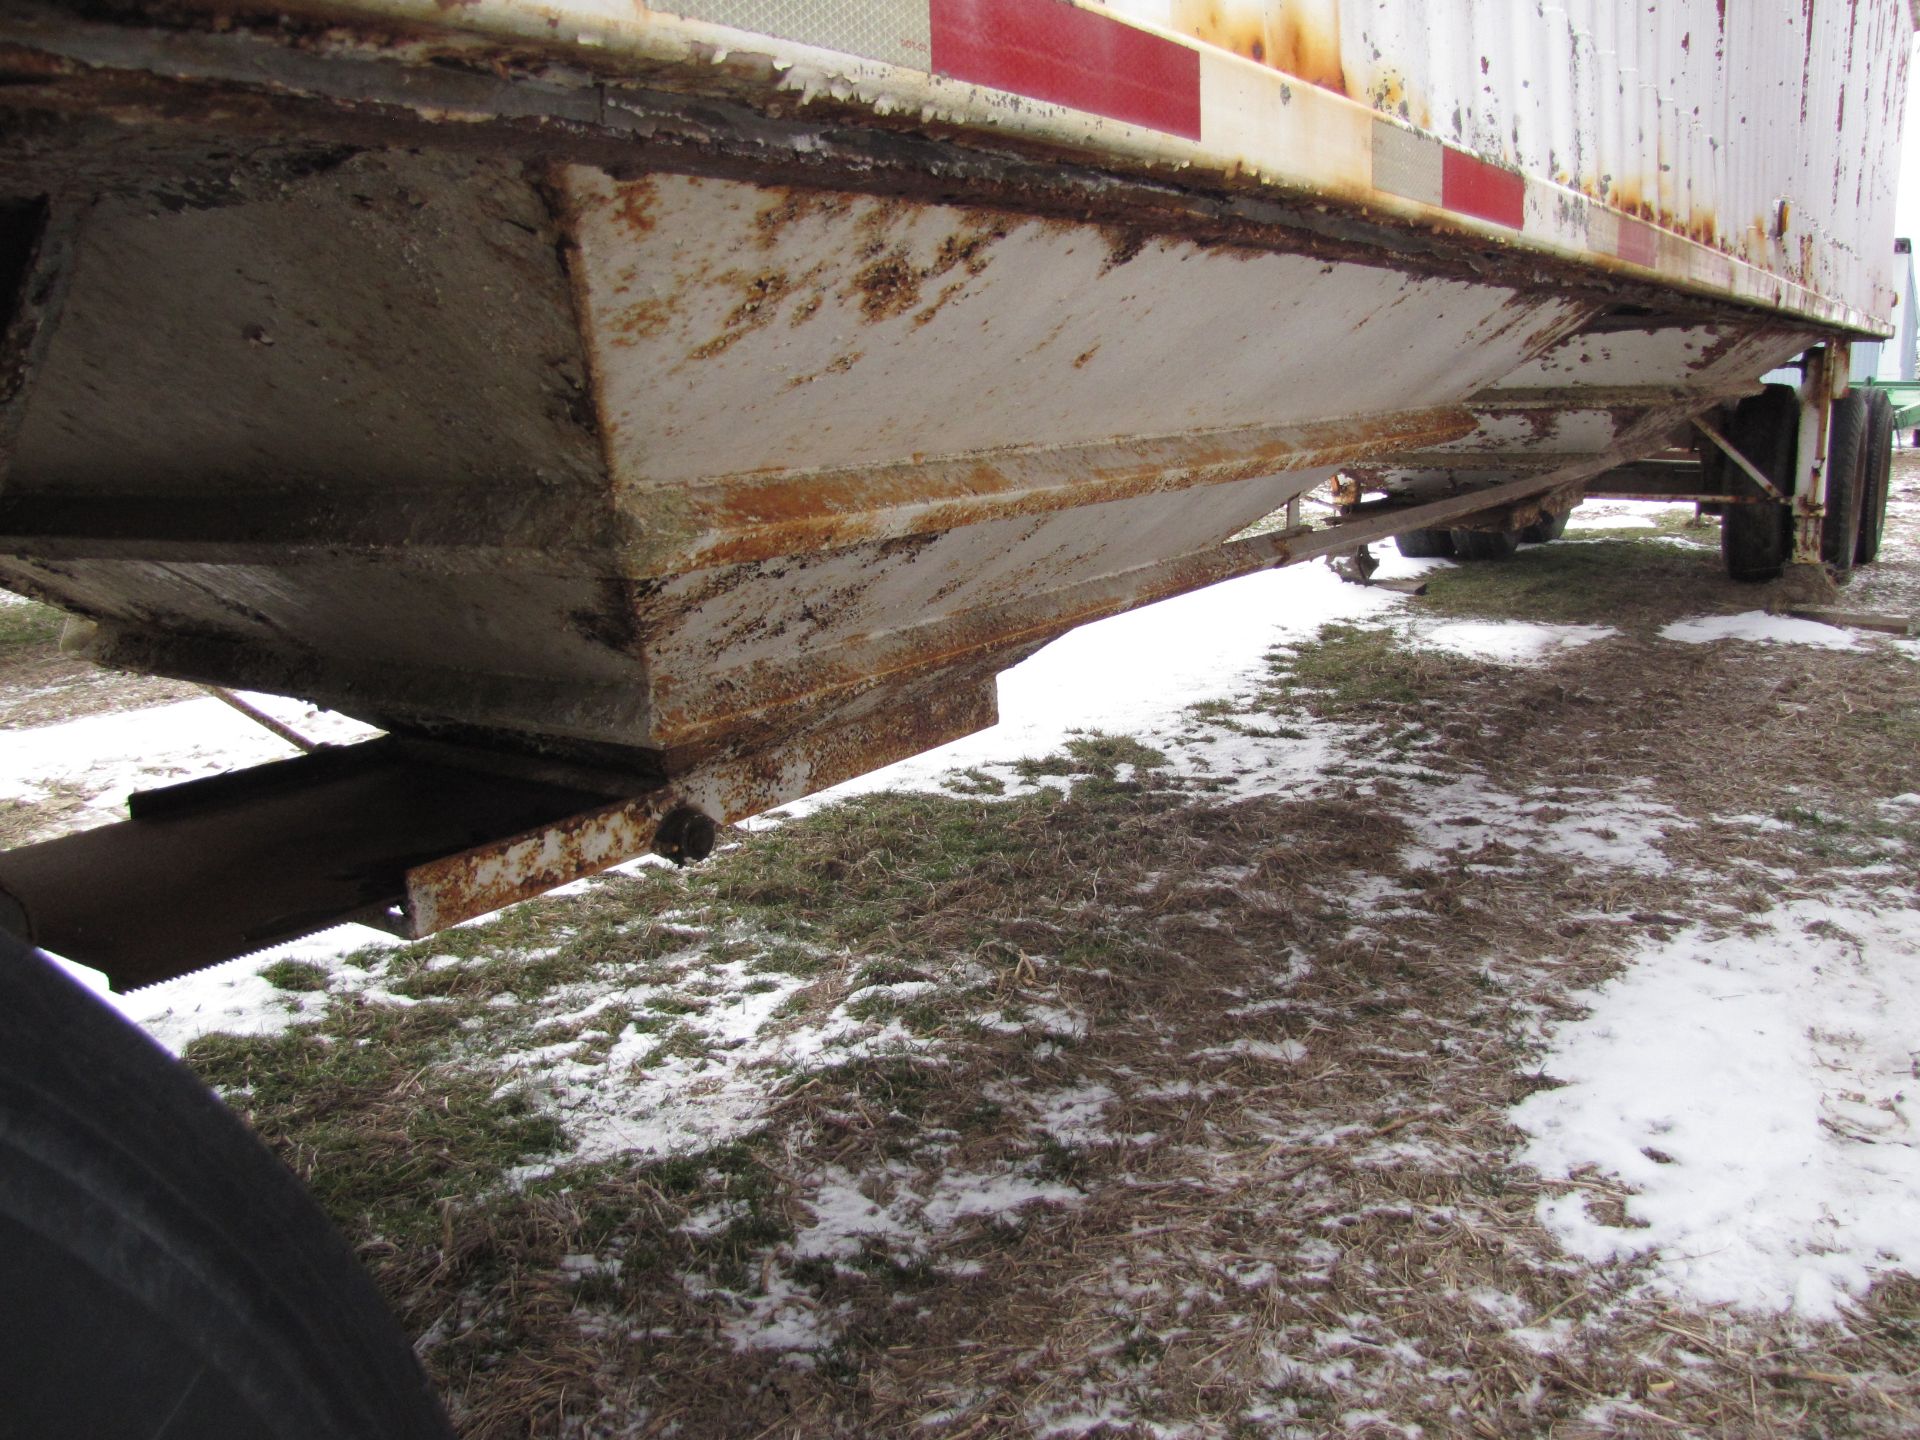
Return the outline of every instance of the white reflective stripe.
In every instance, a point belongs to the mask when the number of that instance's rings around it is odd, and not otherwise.
[[[687,17],[919,70],[931,70],[930,9],[927,0],[803,0],[680,0],[670,8]]]
[[[1372,126],[1372,171],[1374,188],[1423,204],[1438,207],[1442,205],[1444,167],[1443,149],[1440,142],[1377,119]]]

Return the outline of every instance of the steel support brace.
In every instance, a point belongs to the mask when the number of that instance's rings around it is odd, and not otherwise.
[[[1769,478],[1711,424],[1704,419],[1694,418],[1692,425],[1759,487],[1763,494],[1777,501],[1785,502],[1786,498]]]
[[[1792,509],[1794,524],[1793,564],[1819,564],[1822,557],[1822,532],[1827,487],[1826,475],[1832,402],[1848,393],[1850,364],[1850,343],[1842,341],[1809,350],[1803,360],[1800,393],[1801,414]]]

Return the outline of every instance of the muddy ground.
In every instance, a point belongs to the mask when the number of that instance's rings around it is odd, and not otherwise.
[[[1661,1293],[1648,1260],[1576,1261],[1541,1224],[1541,1201],[1579,1191],[1598,1220],[1632,1230],[1633,1186],[1602,1172],[1549,1181],[1520,1164],[1510,1107],[1557,1080],[1542,1064],[1545,1028],[1579,1013],[1581,992],[1673,934],[1741,935],[1794,897],[1832,897],[1920,929],[1920,813],[1884,802],[1920,788],[1920,646],[1880,640],[1844,651],[1662,638],[1676,619],[1753,610],[1757,594],[1721,579],[1712,535],[1675,520],[1655,529],[1587,530],[1503,564],[1442,570],[1408,616],[1607,625],[1617,633],[1522,667],[1412,645],[1403,626],[1350,623],[1274,652],[1254,689],[1193,708],[1174,735],[1082,735],[1061,751],[953,774],[941,793],[868,796],[746,835],[698,870],[639,869],[424,942],[268,966],[290,1018],[277,1034],[198,1038],[185,1056],[315,1188],[402,1317],[465,1436],[1892,1436],[1920,1432],[1920,1281],[1889,1272],[1836,1324],[1704,1307]],[[23,644],[0,659],[0,725],[170,695],[91,678]],[[1920,462],[1904,454],[1885,561],[1845,590],[1848,607],[1920,614]]]

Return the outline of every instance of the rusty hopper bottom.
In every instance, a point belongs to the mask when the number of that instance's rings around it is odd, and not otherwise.
[[[0,582],[92,618],[102,663],[317,700],[480,772],[572,796],[421,838],[419,856],[387,856],[381,884],[302,895],[195,950],[201,956],[385,906],[414,931],[459,915],[405,888],[416,863],[612,804],[651,818],[573,867],[590,870],[644,846],[669,797],[722,821],[758,811],[992,722],[994,674],[1076,624],[1229,576],[1494,506],[1567,505],[1584,477],[1667,446],[1688,421],[1818,338],[1775,315],[1569,275],[1548,286],[1518,261],[1381,247],[1377,238],[1167,205],[1056,167],[981,163],[930,194],[923,173],[808,162],[806,186],[772,140],[690,153],[590,131],[440,126],[282,96],[221,108],[169,105],[161,81],[108,69],[8,74],[4,112],[42,138],[0,157],[0,293],[10,294],[0,399]],[[1338,533],[1229,540],[1342,466],[1388,498]],[[467,898],[511,899],[552,875],[521,856]],[[50,866],[0,860],[0,882],[24,894]],[[111,99],[115,124],[79,121]]]

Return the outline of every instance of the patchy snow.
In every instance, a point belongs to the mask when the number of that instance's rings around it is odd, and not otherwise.
[[[325,1000],[325,993],[282,990],[261,977],[261,971],[281,961],[311,964],[327,974],[327,988],[336,994],[356,992],[392,1005],[415,1002],[374,985],[367,971],[346,962],[345,955],[371,947],[392,948],[404,943],[390,934],[359,925],[346,925],[254,953],[171,981],[116,996],[107,991],[105,977],[86,967],[59,960],[59,965],[176,1055],[198,1036],[216,1032],[251,1035],[276,1033],[316,1010]]]
[[[1674,622],[1661,629],[1662,638],[1689,643],[1708,643],[1727,639],[1763,643],[1798,644],[1830,649],[1859,649],[1860,641],[1846,630],[1811,620],[1752,611],[1733,615],[1705,616]]]
[[[1590,996],[1592,1015],[1554,1030],[1543,1067],[1565,1085],[1533,1095],[1514,1112],[1530,1139],[1524,1158],[1551,1176],[1607,1175],[1639,1228],[1603,1224],[1581,1188],[1549,1204],[1542,1216],[1576,1256],[1652,1256],[1652,1284],[1703,1302],[1832,1317],[1884,1270],[1920,1266],[1920,1139],[1908,1121],[1920,1096],[1920,937],[1910,913],[1804,902],[1756,918],[1745,936],[1682,931]],[[1313,637],[1327,622],[1389,623],[1410,642],[1507,664],[1534,664],[1615,633],[1607,627],[1409,621],[1403,594],[1343,583],[1323,565],[1305,565],[1227,583],[1073,631],[1001,677],[999,725],[789,807],[791,814],[870,790],[946,788],[956,772],[975,769],[1017,790],[1012,761],[1051,754],[1085,730],[1129,735],[1166,752],[1175,771],[1219,781],[1222,796],[1301,794],[1325,783],[1361,730],[1318,722],[1302,730],[1252,715],[1220,727],[1193,716],[1197,701],[1249,697],[1267,681],[1269,652]],[[504,1059],[509,1079],[559,1117],[576,1146],[564,1161],[684,1153],[738,1137],[766,1121],[778,1074],[882,1054],[938,1064],[937,1050],[896,1023],[860,1022],[841,1008],[812,1026],[782,1022],[779,1009],[805,982],[775,975],[753,990],[741,965],[711,963],[711,1003],[674,1019],[690,1047],[643,1028],[534,1044]],[[128,792],[291,755],[291,747],[212,698],[0,734],[0,797],[32,802],[77,786],[94,822],[113,818]],[[1375,768],[1428,781],[1399,816],[1412,830],[1409,864],[1459,863],[1488,839],[1622,870],[1664,873],[1663,838],[1689,821],[1634,786],[1512,795],[1480,775],[1424,776],[1416,758]],[[793,1257],[843,1260],[874,1244],[913,1253],[934,1233],[1082,1200],[1075,1188],[1021,1174],[950,1171],[929,1190],[872,1198],[848,1172],[820,1175]],[[272,1033],[308,1014],[318,996],[278,989],[258,976],[274,960],[302,960],[327,970],[330,986],[404,1004],[343,956],[392,937],[344,926],[114,1001],[170,1049],[207,1032]],[[805,1291],[777,1276],[727,1324],[736,1345],[805,1353],[831,1342],[838,1325]],[[1676,642],[1735,640],[1857,649],[1853,634],[1814,622],[1755,613],[1681,620],[1661,633]],[[1018,1096],[1035,1130],[1065,1144],[1112,1143],[1102,1125],[1114,1093],[1087,1082]],[[1079,1040],[1090,1031],[1087,1015],[1031,1003],[979,1024]],[[342,742],[373,733],[351,721],[265,695],[253,701],[313,738]],[[619,1002],[643,1012],[654,986],[555,997],[554,1018],[582,1024]],[[1575,513],[1576,528],[1652,527],[1669,507],[1603,501]],[[1308,1048],[1290,1039],[1220,1045],[1193,1059],[1303,1062]],[[1188,1080],[1141,1091],[1135,1098],[1208,1098],[1224,1087]],[[1511,1335],[1548,1349],[1568,1342],[1567,1321],[1555,1320]],[[1382,576],[1420,574],[1445,562],[1404,560],[1382,546]],[[909,999],[917,987],[894,984],[848,997]],[[1882,802],[1896,813],[1920,804],[1920,793]],[[1504,1318],[1504,1295],[1479,1302]]]
[[[47,726],[0,729],[0,799],[41,802],[57,789],[76,790],[88,795],[89,823],[102,824],[123,817],[126,794],[297,755],[298,749],[224,703],[210,697],[122,712],[91,715]],[[347,743],[379,733],[350,718],[281,697],[246,693],[244,699],[309,739],[324,743]]]
[[[1291,1064],[1304,1060],[1308,1053],[1305,1045],[1298,1041],[1290,1039],[1274,1042],[1242,1039],[1230,1043],[1201,1050],[1194,1055],[1194,1059],[1227,1059],[1242,1057]]]
[[[1436,649],[1496,663],[1514,665],[1537,664],[1555,655],[1618,634],[1612,627],[1588,625],[1559,625],[1519,622],[1454,622],[1437,625],[1409,627],[1404,633],[1407,641],[1416,647]]]
[[[1569,514],[1567,531],[1637,529],[1653,528],[1668,519],[1688,520],[1694,516],[1695,508],[1692,504],[1663,501],[1602,500],[1585,500]]]
[[[1128,735],[1155,746],[1194,729],[1187,710],[1199,701],[1244,695],[1256,689],[1267,673],[1266,653],[1277,645],[1309,639],[1330,621],[1364,621],[1404,606],[1407,597],[1395,591],[1344,583],[1324,564],[1308,564],[1243,577],[1073,630],[999,677],[1000,722],[986,730],[858,778],[784,809],[800,814],[849,796],[886,790],[938,790],[954,772],[976,767],[1005,780],[1011,759],[1052,755],[1076,734],[1097,731]],[[1221,734],[1203,753],[1209,772],[1230,775],[1247,767],[1256,752],[1265,770],[1271,747],[1234,744],[1243,737]],[[1325,738],[1310,742],[1281,741],[1299,773],[1316,777],[1330,756]],[[1379,573],[1382,578],[1421,572],[1427,565],[1403,560],[1386,548]]]
[[[1797,902],[1759,916],[1749,932],[1710,937],[1694,927],[1645,951],[1626,973],[1588,996],[1592,1014],[1558,1028],[1541,1068],[1566,1084],[1531,1095],[1513,1114],[1531,1138],[1522,1158],[1550,1176],[1567,1177],[1589,1165],[1635,1191],[1624,1203],[1632,1226],[1613,1226],[1596,1219],[1580,1189],[1544,1206],[1543,1218],[1572,1253],[1592,1260],[1649,1253],[1659,1261],[1652,1283],[1703,1303],[1832,1319],[1881,1272],[1920,1266],[1920,1028],[1920,934],[1908,909],[1881,914],[1827,903]]]
[[[1651,873],[1665,873],[1669,864],[1658,846],[1668,831],[1688,825],[1670,806],[1637,793],[1646,787],[1623,785],[1606,794],[1597,791],[1576,795],[1564,788],[1554,795],[1509,795],[1478,774],[1470,774],[1423,788],[1421,806],[1401,815],[1418,839],[1406,857],[1414,867],[1452,863],[1459,851],[1476,851],[1489,837],[1574,859]]]

